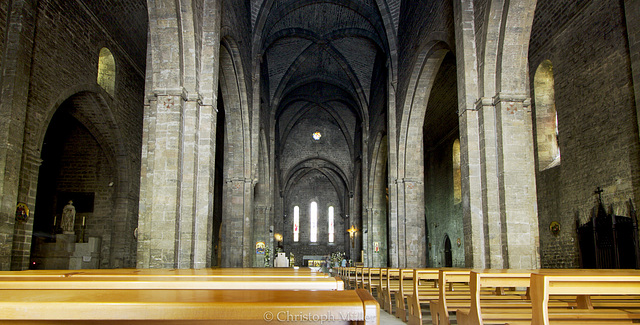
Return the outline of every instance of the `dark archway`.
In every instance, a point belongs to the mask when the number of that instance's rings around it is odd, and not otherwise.
[[[452,252],[452,248],[450,239],[448,235],[445,235],[444,248],[444,266],[447,267],[452,267],[453,265]]]

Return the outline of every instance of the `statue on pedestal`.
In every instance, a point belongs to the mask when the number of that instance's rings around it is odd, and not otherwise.
[[[76,211],[74,206],[73,205],[73,201],[70,200],[67,205],[63,208],[61,224],[61,228],[63,229],[63,232],[74,232],[74,227]]]

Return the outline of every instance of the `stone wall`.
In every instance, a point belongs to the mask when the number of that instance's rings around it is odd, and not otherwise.
[[[453,10],[452,1],[403,1],[400,15],[399,40],[397,104],[397,121],[399,124],[402,110],[405,100],[406,93],[417,57],[426,46],[431,45],[436,41],[440,41],[445,42],[453,51],[455,47],[453,20]]]
[[[318,172],[314,172],[301,180],[292,188],[286,204],[286,216],[283,229],[283,248],[287,255],[294,253],[296,266],[301,266],[303,256],[308,255],[328,255],[335,252],[349,252],[349,235],[346,231],[349,226],[349,219],[343,217],[344,213],[337,193],[328,179]],[[310,202],[316,202],[318,206],[317,243],[310,243]],[[333,244],[328,242],[328,206],[334,206],[334,218],[335,236]],[[300,231],[298,243],[293,242],[293,216],[294,206],[299,206]]]
[[[583,223],[588,220],[596,198],[594,192],[598,186],[604,189],[603,202],[618,215],[629,215],[626,203],[630,198],[637,204],[639,167],[640,169],[637,118],[632,87],[629,52],[624,15],[621,2],[597,0],[583,1],[559,1],[539,0],[535,13],[529,53],[529,66],[531,85],[538,65],[544,60],[551,60],[553,69],[561,162],[558,167],[537,172],[537,185],[542,267],[579,267],[579,259],[575,229],[576,218]],[[552,220],[560,223],[560,232],[556,237],[548,230]],[[530,93],[535,94],[533,85]]]
[[[135,66],[127,53],[121,52],[120,40],[106,33],[104,28],[85,7],[74,1],[50,0],[39,1],[32,58],[22,58],[32,62],[31,66],[25,130],[24,156],[39,156],[46,130],[53,115],[65,100],[77,94],[90,94],[91,99],[78,109],[79,115],[83,117],[83,124],[93,130],[92,134],[108,153],[107,159],[116,163],[113,179],[118,199],[110,203],[109,209],[114,209],[115,213],[110,216],[113,225],[108,232],[100,234],[104,243],[108,243],[110,238],[121,236],[117,247],[103,246],[106,252],[118,251],[117,255],[103,254],[103,266],[118,267],[134,265],[135,247],[133,243],[133,230],[137,222],[138,185],[139,178],[142,116],[143,67]],[[103,46],[109,48],[115,58],[116,68],[115,95],[111,96],[97,85],[98,54]],[[34,172],[29,165],[22,165],[19,200],[29,203],[37,218],[36,200],[37,164]],[[26,224],[25,235],[14,244],[13,255],[17,262],[11,267],[18,269],[27,267],[24,256],[28,256],[31,248],[31,224]],[[80,154],[82,147],[74,148]],[[14,165],[20,162],[12,161]]]

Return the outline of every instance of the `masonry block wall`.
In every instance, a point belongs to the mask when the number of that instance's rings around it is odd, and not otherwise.
[[[400,25],[398,33],[399,37],[398,76],[397,107],[398,122],[399,122],[404,101],[408,100],[405,96],[407,89],[418,54],[427,46],[431,45],[437,41],[445,42],[453,51],[455,46],[453,21],[453,7],[451,1],[403,1],[400,19]]]
[[[23,58],[32,61],[25,133],[24,155],[35,153],[38,157],[51,117],[66,99],[78,93],[89,92],[99,99],[87,110],[80,110],[80,114],[86,118],[85,123],[90,123],[103,137],[101,145],[112,148],[111,159],[119,162],[115,172],[118,177],[114,180],[115,190],[120,199],[115,214],[109,216],[114,227],[100,234],[106,244],[105,251],[118,251],[119,257],[104,262],[103,266],[116,267],[131,266],[135,255],[133,231],[137,222],[138,182],[139,178],[142,116],[143,67],[136,66],[122,50],[118,38],[108,34],[84,7],[73,1],[39,1],[32,58]],[[97,85],[98,53],[103,46],[109,48],[114,56],[116,64],[115,92],[113,96],[108,94]],[[33,216],[37,219],[36,199],[37,173],[22,175],[20,193],[32,208]],[[19,252],[14,250],[13,256],[28,256],[31,246],[31,229],[28,229],[24,244],[19,247]],[[109,239],[113,237],[123,236],[118,248],[109,247]],[[13,268],[23,268],[27,265],[14,265]],[[77,153],[81,153],[82,147],[77,147]],[[68,184],[67,189],[72,189],[74,185]],[[95,171],[101,176],[103,171]],[[107,213],[101,212],[105,219]],[[83,186],[78,182],[78,189]],[[115,228],[119,231],[109,232]]]
[[[629,216],[626,202],[630,199],[638,205],[638,173],[640,169],[637,119],[631,80],[630,57],[622,2],[598,0],[577,1],[559,1],[539,0],[536,9],[529,50],[532,96],[535,92],[533,80],[535,71],[543,60],[551,60],[553,69],[561,162],[558,167],[537,171],[537,186],[542,268],[579,267],[579,259],[575,228],[576,219],[583,223],[589,219],[597,197],[594,193],[597,187],[603,188],[602,198],[606,207],[618,215]],[[560,233],[556,236],[549,231],[549,224],[556,220],[560,225]]]
[[[431,267],[445,267],[445,261],[444,255],[445,249],[445,235],[449,238],[452,245],[451,249],[453,267],[465,267],[463,223],[462,225],[462,203],[454,201],[453,176],[453,171],[451,159],[453,142],[458,138],[456,136],[443,139],[442,144],[432,149],[425,154],[425,195],[428,257],[427,265]],[[460,247],[456,244],[460,238]]]
[[[295,266],[308,266],[303,264],[303,256],[322,256],[329,253],[338,252],[349,252],[349,235],[346,231],[348,227],[349,221],[344,215],[338,195],[330,181],[320,173],[316,171],[298,183],[293,187],[286,206],[286,219],[284,220],[283,247],[288,257],[291,252],[295,257]],[[310,202],[316,202],[318,206],[317,243],[310,243]],[[328,209],[330,205],[334,207],[335,238],[333,243],[328,243]],[[294,206],[298,206],[300,213],[300,231],[298,243],[293,242],[293,216]]]
[[[0,8],[0,49],[4,49],[5,45],[5,41],[7,20],[8,11],[10,2],[8,1],[1,5]],[[0,59],[0,68],[3,66],[2,61],[2,59]]]
[[[246,86],[247,103],[251,105],[253,94],[251,90],[253,87],[251,75],[252,73],[252,60],[251,35],[250,6],[247,1],[222,0],[222,15],[221,34],[222,38],[229,38],[238,44],[239,52],[241,59],[243,76],[238,76],[243,78]],[[203,61],[208,58],[202,58]]]

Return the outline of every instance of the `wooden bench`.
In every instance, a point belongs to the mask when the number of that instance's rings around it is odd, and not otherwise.
[[[363,284],[364,276],[363,271],[364,273],[364,267],[355,267],[355,276],[354,280],[355,284],[353,288],[356,289],[363,288]]]
[[[50,270],[0,271],[0,289],[153,289],[218,289],[309,290],[344,290],[343,280],[315,272],[307,268],[300,269],[244,268],[216,268],[212,269],[144,269]]]
[[[365,289],[367,289],[372,295],[377,296],[379,295],[380,281],[381,272],[381,268],[370,268],[368,273],[368,277],[366,282],[365,285]]]
[[[409,297],[413,294],[414,269],[400,269],[399,275],[399,279],[397,288],[392,288],[393,293],[395,302],[395,316],[399,318],[404,322],[406,322],[408,313],[408,309],[407,304]]]
[[[470,302],[470,292],[468,286],[470,275],[470,270],[466,269],[440,269],[438,279],[438,299],[429,301],[429,306],[433,324],[440,325],[450,325],[449,310],[456,310],[461,307],[469,306]]]
[[[379,283],[379,289],[377,293],[376,298],[382,308],[384,308],[385,304],[384,299],[384,292],[386,291],[387,281],[388,268],[381,268],[380,270]]]
[[[24,290],[2,290],[0,297],[0,322],[5,323],[34,324],[108,324],[116,323],[131,324],[253,324],[269,322],[316,323],[333,321],[337,324],[379,324],[379,306],[367,290],[341,291],[295,291],[273,290]]]
[[[17,277],[21,276],[28,277],[68,277],[72,276],[76,277],[125,276],[165,276],[169,275],[178,277],[183,276],[222,277],[242,277],[246,276],[257,277],[329,277],[327,274],[316,272],[309,268],[209,268],[205,269],[94,269],[72,270],[35,270],[13,271],[0,271],[0,277]]]
[[[508,322],[526,321],[530,321],[530,304],[527,293],[526,292],[511,291],[510,294],[505,294],[505,292],[509,293],[506,288],[518,287],[519,288],[529,288],[531,270],[475,270],[470,273],[470,309],[458,309],[456,313],[456,317],[458,325],[468,325],[473,324],[477,325],[484,324],[484,321],[500,323],[504,324]],[[483,288],[491,288],[496,294],[504,296],[505,299],[499,300],[491,299],[488,303],[486,299],[487,290],[483,292]],[[557,302],[556,306],[560,306],[569,307],[568,303]]]
[[[439,269],[415,269],[413,272],[413,287],[411,295],[407,300],[408,314],[407,316],[409,325],[422,325],[423,320],[421,304],[427,304],[432,300],[438,299],[439,292],[438,287]]]
[[[356,277],[355,279],[356,273],[356,267],[347,267],[345,270],[345,276],[346,278],[345,283],[345,287],[348,289],[355,289],[356,287]]]
[[[608,301],[605,299],[595,298],[605,296],[640,298],[640,271],[636,270],[579,270],[542,270],[531,274],[531,282],[532,325],[548,325],[551,320],[561,319],[568,322],[572,321],[584,323],[589,321],[597,323],[629,322],[640,319],[640,309],[628,308],[594,308],[598,303]],[[577,295],[577,305],[578,309],[558,311],[549,309],[549,299],[555,295]]]
[[[394,298],[394,294],[398,289],[399,277],[400,269],[396,268],[387,268],[384,277],[384,285],[381,290],[383,303],[382,308],[389,313],[393,315],[393,307],[394,303],[393,298]]]
[[[271,290],[344,290],[344,285],[342,280],[336,278],[322,277],[265,277],[239,276],[219,277],[193,276],[142,276],[138,275],[118,276],[104,275],[100,276],[36,277],[0,277],[0,290],[9,289],[17,290],[22,289],[116,289],[124,290],[131,289],[179,289],[212,290],[229,289],[246,290],[250,289]]]

